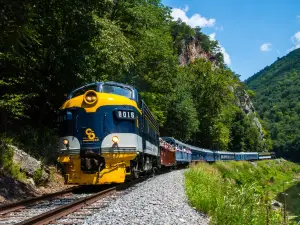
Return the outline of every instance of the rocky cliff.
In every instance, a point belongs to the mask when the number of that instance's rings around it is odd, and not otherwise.
[[[205,52],[201,46],[201,45],[196,39],[192,38],[188,43],[184,40],[182,42],[182,46],[181,53],[179,56],[179,64],[182,66],[192,63],[198,58],[203,58],[213,62],[215,61],[215,57]],[[256,112],[252,102],[249,96],[245,90],[245,89],[238,87],[232,87],[232,91],[233,91],[236,97],[236,105],[240,108],[245,112],[247,116],[252,116],[253,118],[253,123],[256,125],[262,139],[264,138],[264,136],[262,126],[257,116],[256,117]]]
[[[262,126],[257,116],[256,117],[256,112],[253,103],[250,98],[248,94],[245,90],[246,89],[236,88],[234,91],[236,98],[236,105],[245,112],[247,116],[253,116],[253,120],[252,121],[257,127],[259,131],[260,135],[260,136],[263,140],[264,136]]]
[[[204,50],[201,46],[200,42],[194,38],[193,37],[187,42],[186,40],[182,40],[181,46],[182,46],[181,50],[181,54],[179,56],[179,63],[181,66],[186,65],[190,63],[193,63],[195,59],[199,58],[203,58],[211,61],[215,61],[214,60],[213,56],[212,56],[206,52]]]

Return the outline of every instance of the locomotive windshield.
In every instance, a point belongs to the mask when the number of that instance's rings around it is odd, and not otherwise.
[[[97,91],[97,84],[93,84],[91,85],[85,86],[71,93],[70,98],[73,98],[84,94],[86,91],[91,90]]]
[[[133,96],[132,90],[128,89],[129,88],[119,86],[104,84],[102,87],[102,91],[105,93],[110,93],[120,95],[128,98],[132,98]]]

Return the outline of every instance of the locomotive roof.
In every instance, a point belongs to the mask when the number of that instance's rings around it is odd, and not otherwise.
[[[134,87],[126,84],[116,82],[112,81],[109,81],[105,82],[97,82],[89,83],[73,90],[73,92],[88,86],[95,84],[95,85],[104,84],[114,85],[128,88],[136,90]]]

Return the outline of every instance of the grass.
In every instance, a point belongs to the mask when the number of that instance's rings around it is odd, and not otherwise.
[[[202,163],[192,168],[185,173],[185,180],[186,192],[191,205],[200,211],[207,213],[211,218],[211,224],[217,224],[228,225],[226,224],[245,225],[282,224],[283,220],[281,211],[271,210],[271,200],[275,198],[278,193],[282,191],[283,183],[289,181],[293,180],[300,171],[300,166],[296,164],[283,160],[269,160],[267,161],[261,161],[253,163],[245,162],[217,162],[211,165],[206,163]],[[285,188],[290,188],[286,183]]]
[[[21,172],[20,166],[14,163],[13,162],[13,153],[14,155],[13,149],[8,146],[5,144],[1,144],[0,147],[0,174],[7,175],[8,175],[20,181],[24,181],[26,178],[26,177],[25,173]]]

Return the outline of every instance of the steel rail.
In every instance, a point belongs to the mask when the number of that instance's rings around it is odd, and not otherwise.
[[[65,194],[70,193],[75,190],[79,188],[77,186],[65,190],[53,193],[35,197],[23,200],[16,202],[11,203],[2,205],[0,207],[0,215],[1,215],[14,211],[18,209],[22,209],[29,205],[40,201],[52,199],[52,198]]]
[[[112,194],[116,192],[116,187],[113,187],[97,193],[87,197],[83,199],[80,199],[69,204],[59,207],[47,212],[41,214],[26,220],[19,223],[16,224],[18,225],[40,225],[49,223],[56,220],[77,210],[81,208],[86,205],[92,204],[93,202],[97,201],[102,198]]]
[[[129,188],[148,179],[148,178],[154,176],[150,174],[145,174],[137,179],[131,180],[131,181],[116,185],[111,188],[106,189],[97,193],[81,199],[73,201],[73,202],[66,205],[61,206],[49,211],[30,218],[15,224],[23,225],[32,224],[38,225],[43,224],[47,224],[63,217],[76,211],[101,199],[102,198],[112,194],[118,191],[121,191]],[[0,216],[12,211],[16,211],[17,209],[21,209],[26,208],[26,206],[43,200],[47,200],[66,193],[69,193],[77,189],[80,189],[80,187],[74,187],[69,189],[59,192],[54,193],[25,200],[1,206]]]

